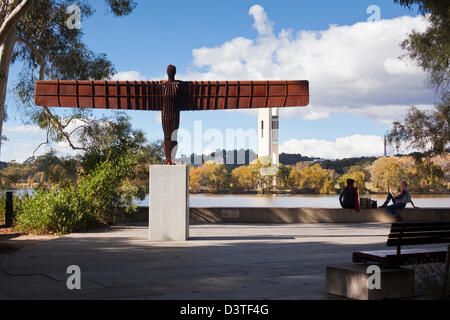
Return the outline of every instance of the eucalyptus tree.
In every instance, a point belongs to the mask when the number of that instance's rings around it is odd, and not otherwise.
[[[394,142],[397,147],[406,142],[410,146],[423,151],[429,156],[446,153],[450,144],[450,95],[449,91],[450,77],[450,1],[446,0],[393,0],[397,3],[409,8],[417,7],[419,11],[428,21],[427,29],[422,33],[415,30],[402,42],[402,48],[407,50],[406,56],[416,61],[419,66],[428,74],[428,86],[436,91],[438,99],[433,110],[428,112],[412,107],[403,122],[394,122],[389,138],[389,142]]]
[[[74,1],[66,0],[0,0],[0,137],[2,137],[2,127],[5,117],[5,102],[10,64],[21,62],[22,69],[18,76],[18,80],[13,89],[18,102],[28,108],[26,113],[28,120],[47,130],[47,143],[51,140],[58,141],[66,140],[73,149],[84,149],[75,145],[71,138],[74,132],[73,121],[79,120],[86,125],[91,124],[83,111],[75,111],[71,116],[64,118],[55,115],[47,108],[35,108],[33,103],[34,85],[35,80],[68,79],[85,79],[100,80],[110,78],[115,72],[112,62],[102,53],[98,54],[89,49],[83,41],[83,30],[76,24],[91,16],[94,12],[91,1],[83,0]],[[135,0],[105,0],[106,5],[114,16],[125,16],[130,14],[136,6]]]

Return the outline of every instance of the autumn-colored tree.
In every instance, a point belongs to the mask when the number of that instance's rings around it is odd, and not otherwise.
[[[212,161],[208,161],[202,166],[203,170],[204,186],[211,192],[217,192],[221,191],[228,190],[230,186],[230,176],[228,171],[224,164],[219,164]]]
[[[259,192],[264,194],[265,193],[270,193],[274,187],[274,183],[276,178],[277,171],[276,167],[272,166],[271,159],[270,157],[262,157],[255,160],[249,165],[255,185],[255,189]]]
[[[387,192],[390,187],[396,187],[402,179],[402,173],[398,158],[394,157],[388,158],[381,158],[375,161],[372,166],[370,170],[371,174],[371,181],[375,187],[379,189],[384,192]]]
[[[324,169],[318,164],[315,164],[312,166],[304,168],[300,171],[300,175],[299,188],[304,189],[311,190],[315,192],[321,192],[326,180],[330,185],[330,177],[328,171]]]
[[[444,177],[444,173],[441,167],[432,162],[429,158],[424,159],[416,160],[414,165],[414,169],[417,174],[419,180],[418,185],[421,191],[439,191],[444,189],[445,183]]]
[[[421,172],[418,172],[417,169],[416,162],[414,158],[410,156],[406,157],[402,157],[396,159],[400,167],[402,180],[403,180],[407,181],[409,188],[410,191],[421,191],[420,182],[421,177],[420,179]]]
[[[291,170],[288,179],[288,183],[289,189],[293,192],[297,192],[300,181],[300,174],[299,169],[298,171],[294,165]]]
[[[253,177],[251,169],[247,166],[240,166],[232,171],[231,175],[233,187],[234,190],[239,191],[245,191],[247,192],[255,188],[255,181]]]
[[[366,193],[367,191],[365,183],[366,183],[366,174],[362,169],[360,166],[352,166],[346,174],[342,175],[339,181],[340,188],[342,188],[346,186],[346,181],[349,179],[353,179],[355,182],[355,187],[358,188],[360,193]]]
[[[333,177],[329,174],[324,177],[323,182],[322,188],[320,189],[320,193],[323,194],[334,194],[336,193],[336,189],[335,186],[336,182]]]
[[[444,184],[446,184],[448,190],[450,190],[450,155],[448,152],[447,154],[438,156],[432,159],[433,163],[440,167],[443,171],[444,175]]]
[[[295,169],[300,172],[301,170],[310,166],[311,166],[311,163],[309,162],[298,162],[297,164],[296,162]]]
[[[420,159],[415,159],[411,157],[404,157],[400,158],[396,157],[392,157],[388,158],[381,158],[374,162],[371,169],[372,178],[371,179],[372,184],[377,188],[385,192],[387,191],[388,187],[396,188],[400,181],[405,180],[408,184],[411,191],[419,192],[438,191],[444,189],[445,185],[444,172],[442,168],[434,163],[431,159],[427,157]]]
[[[12,189],[14,184],[19,181],[19,180],[22,176],[22,172],[20,164],[14,162],[12,163],[11,163],[5,168],[0,172],[0,188],[3,190],[8,189]]]
[[[282,164],[280,164],[278,169],[277,176],[277,188],[280,190],[287,190],[289,187],[289,180],[291,169],[291,167],[290,166],[286,166]]]
[[[32,182],[35,183],[39,184],[43,184],[45,180],[45,176],[43,172],[36,172],[32,177]]]
[[[315,164],[311,166],[306,163],[299,163],[291,169],[287,182],[289,189],[293,192],[298,192],[301,190],[303,192],[307,191],[317,193],[335,193],[335,184],[334,171],[330,170],[323,169],[319,164]]]
[[[201,167],[197,167],[191,166],[189,173],[190,180],[189,181],[190,187],[192,192],[200,192],[201,190],[202,185],[203,181],[203,168]]]

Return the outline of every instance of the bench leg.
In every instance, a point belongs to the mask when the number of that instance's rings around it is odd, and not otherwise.
[[[449,245],[448,249],[446,262],[444,278],[444,286],[443,290],[442,297],[445,297],[447,294],[448,282],[450,267],[450,247]]]

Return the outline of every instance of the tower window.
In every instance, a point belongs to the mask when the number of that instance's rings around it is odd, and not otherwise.
[[[264,121],[261,121],[261,138],[264,138]]]
[[[279,128],[279,118],[278,116],[274,116],[272,120],[272,129],[274,130],[278,130]]]

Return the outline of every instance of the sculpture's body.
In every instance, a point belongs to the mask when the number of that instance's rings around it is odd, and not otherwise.
[[[124,109],[156,111],[162,111],[162,124],[164,132],[164,150],[167,164],[173,165],[177,147],[176,132],[179,128],[180,116],[180,111],[191,111],[266,108],[305,106],[309,105],[309,81],[213,81],[187,82],[175,80],[176,68],[171,65],[167,68],[168,76],[168,81],[154,81],[150,82],[136,81],[36,81],[35,104],[39,106],[89,108]]]
[[[180,82],[175,81],[176,67],[171,65],[170,64],[167,70],[168,76],[168,81],[163,83],[162,84],[163,93],[162,116],[162,125],[164,133],[164,143],[163,147],[166,158],[166,164],[174,165],[175,163],[172,159],[172,155],[175,157],[177,149],[177,141],[176,137],[179,126],[180,118],[180,112],[177,107],[176,99],[179,90],[182,85]]]

